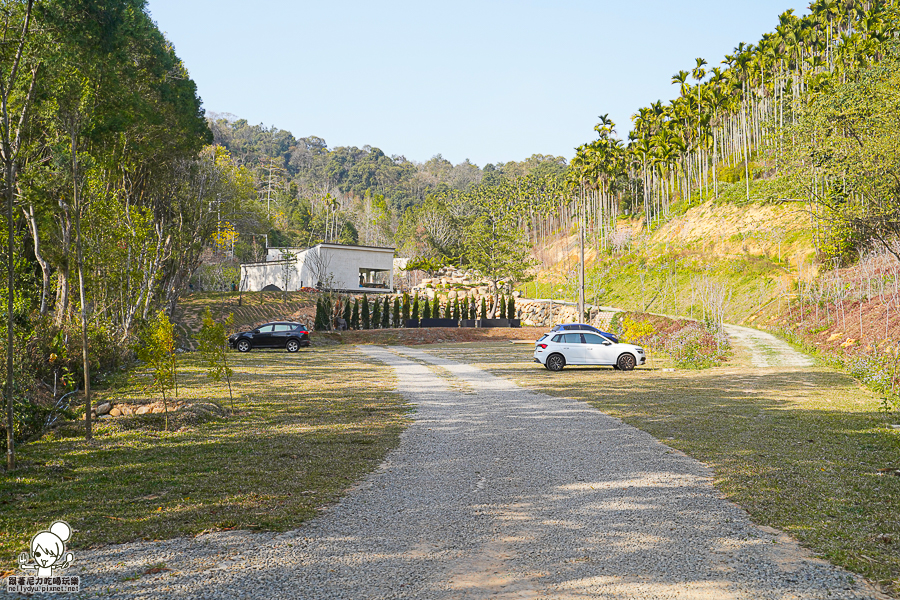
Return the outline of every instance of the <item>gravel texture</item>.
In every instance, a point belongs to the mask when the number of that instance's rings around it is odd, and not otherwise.
[[[813,557],[785,535],[755,526],[740,508],[722,498],[712,486],[709,469],[641,432],[582,403],[533,393],[472,367],[407,348],[365,347],[363,351],[397,369],[400,389],[416,407],[415,419],[385,463],[338,503],[298,530],[280,534],[231,531],[161,542],[128,544],[75,553],[86,595],[116,598],[260,598],[349,599],[403,598],[706,599],[883,598],[855,576]],[[170,571],[140,576],[151,566],[163,563]]]

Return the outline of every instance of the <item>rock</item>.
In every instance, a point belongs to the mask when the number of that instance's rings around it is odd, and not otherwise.
[[[95,410],[98,415],[106,415],[111,411],[112,407],[111,403],[106,402],[97,406]]]
[[[134,410],[134,414],[141,415],[151,413],[153,409],[152,408],[151,406],[140,406],[135,412]]]
[[[153,407],[152,412],[154,414],[160,414],[166,412],[165,408],[162,406],[157,406]]]
[[[110,416],[115,417],[121,416],[123,414],[121,410],[117,407],[116,408],[112,408],[109,413]]]
[[[134,414],[134,410],[131,406],[125,405],[124,405],[119,408],[124,416],[131,416]]]

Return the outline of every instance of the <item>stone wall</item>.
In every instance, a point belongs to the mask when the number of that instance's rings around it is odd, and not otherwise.
[[[456,298],[475,297],[478,307],[483,296],[490,303],[493,297],[493,290],[490,284],[481,280],[473,273],[448,267],[441,270],[433,278],[425,278],[411,290],[411,295],[418,293],[420,298],[425,297],[432,301],[437,295],[441,298],[441,302],[452,301]],[[516,318],[521,318],[523,326],[551,327],[561,323],[584,322],[577,318],[577,306],[573,303],[552,302],[548,300],[522,298],[519,292],[513,292],[516,302]],[[589,307],[590,317],[587,322],[607,332],[613,313]]]

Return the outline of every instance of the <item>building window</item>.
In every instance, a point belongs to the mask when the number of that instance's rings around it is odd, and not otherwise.
[[[388,289],[390,280],[390,270],[379,269],[359,268],[359,287],[365,288]]]

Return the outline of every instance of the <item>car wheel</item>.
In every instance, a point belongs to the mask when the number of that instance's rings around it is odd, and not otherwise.
[[[565,364],[565,359],[562,355],[558,354],[551,354],[546,360],[545,367],[552,371],[560,371],[564,368]]]
[[[239,340],[236,345],[236,348],[241,352],[247,352],[251,350],[251,343],[247,340]]]
[[[617,364],[618,368],[623,371],[630,371],[634,369],[636,364],[636,360],[633,355],[626,353],[621,355],[618,359]]]
[[[286,350],[291,353],[297,352],[300,346],[299,342],[295,339],[289,339],[286,344]]]

